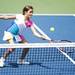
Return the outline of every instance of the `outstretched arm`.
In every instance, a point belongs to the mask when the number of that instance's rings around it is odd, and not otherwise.
[[[15,19],[17,17],[14,15],[0,15],[0,19]]]
[[[47,41],[51,42],[51,40],[49,39],[44,35],[38,32],[34,26],[35,25],[31,26],[31,29],[34,36],[35,34],[35,36],[40,38],[43,39],[47,40]]]
[[[31,28],[33,35],[40,38],[45,38],[39,33],[38,33],[34,26],[31,26]]]

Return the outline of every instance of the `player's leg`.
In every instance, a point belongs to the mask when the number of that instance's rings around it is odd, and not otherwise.
[[[0,59],[0,67],[3,67],[5,64],[4,63],[6,59],[9,55],[10,54],[15,50],[12,48],[8,48],[4,53],[2,57]],[[9,39],[8,42],[10,41]]]
[[[24,61],[24,60],[26,56],[29,51],[29,48],[24,48],[22,52],[21,57],[19,59],[19,63],[22,64],[30,64],[30,62]]]
[[[19,63],[22,64],[30,64],[30,62],[26,62],[26,60],[24,63],[24,60],[26,56],[29,51],[29,48],[23,48],[22,54],[21,55],[19,59]],[[18,43],[22,43],[27,44],[28,43],[27,40],[26,41],[23,37],[21,42]]]
[[[11,52],[15,50],[11,48],[9,48],[8,50],[7,48],[7,52],[6,50],[3,55],[0,59],[0,67],[3,67],[5,64],[4,63],[6,59],[9,55],[9,54],[13,53]],[[6,32],[3,38],[4,39],[9,43],[14,43],[12,35],[7,32]]]

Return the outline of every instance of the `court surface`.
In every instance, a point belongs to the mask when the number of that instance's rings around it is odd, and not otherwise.
[[[20,55],[21,50],[17,49],[16,50],[16,51],[11,54],[9,58],[8,58],[6,62],[7,66],[3,67],[5,68],[0,68],[0,74],[3,75],[74,75],[75,73],[75,65],[74,65],[59,52],[58,51],[57,49],[46,49],[41,51],[41,49],[39,50],[30,50],[26,58],[27,61],[32,61],[33,63],[29,65],[20,65],[16,64],[16,60],[18,60],[18,56]],[[75,31],[75,17],[73,16],[55,16],[47,15],[41,16],[42,15],[38,16],[33,16],[32,19],[40,29],[44,31],[45,33],[46,34],[51,38],[55,40],[67,39],[68,40],[75,41],[75,35],[74,37]],[[4,30],[8,29],[12,24],[13,20],[12,19],[10,20],[6,20],[0,19],[0,43],[7,43],[3,41],[2,40]],[[43,43],[47,42],[47,41],[39,39],[39,38],[34,37],[29,29],[30,28],[26,29],[25,33],[24,31],[23,33],[26,39],[31,43]],[[53,32],[50,31],[50,27],[54,27],[55,29],[55,31]],[[75,59],[75,51],[73,51],[72,56],[73,54],[73,59]],[[0,52],[0,57],[2,54],[2,49]],[[8,62],[11,61],[8,65],[7,61]]]

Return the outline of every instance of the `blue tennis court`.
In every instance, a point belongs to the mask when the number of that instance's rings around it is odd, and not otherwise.
[[[9,57],[6,62],[7,65],[4,68],[0,68],[0,74],[3,75],[74,75],[75,73],[75,65],[71,63],[68,59],[55,48],[47,48],[43,49],[39,48],[41,49],[35,49],[37,50],[31,49],[30,50],[27,56],[26,55],[26,60],[32,62],[32,64],[28,65],[19,65],[16,63],[21,53],[22,49],[16,49]],[[58,16],[44,15],[40,15],[38,16],[33,16],[32,19],[41,30],[51,38],[55,40],[62,40],[60,39],[66,40],[64,39],[68,40],[75,41],[75,35],[74,37],[75,31],[75,17],[73,16]],[[2,39],[4,31],[6,30],[12,25],[13,21],[12,19],[8,20],[0,19],[0,42],[1,44],[5,43],[7,43],[2,40]],[[29,28],[24,32],[23,33],[23,34],[27,40],[31,43],[43,43],[47,42],[47,41],[39,39],[33,36]],[[67,53],[74,59],[75,59],[75,50],[72,50],[74,51],[70,53],[71,52]],[[1,57],[3,53],[6,49],[0,49],[0,57]],[[54,27],[55,29],[55,31],[53,32],[50,31],[50,27]],[[69,51],[71,51],[70,48]],[[28,32],[29,34],[26,33]]]

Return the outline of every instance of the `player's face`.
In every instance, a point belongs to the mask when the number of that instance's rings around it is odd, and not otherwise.
[[[29,9],[26,13],[26,15],[30,18],[33,14],[33,10],[31,9]]]

